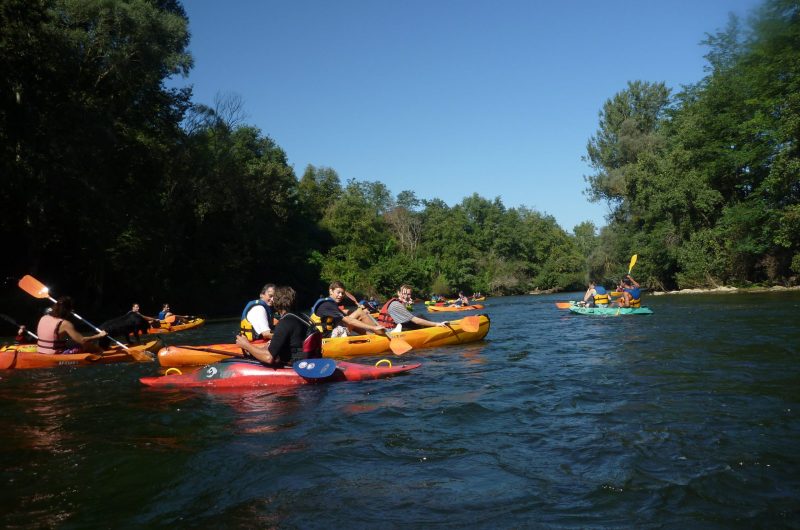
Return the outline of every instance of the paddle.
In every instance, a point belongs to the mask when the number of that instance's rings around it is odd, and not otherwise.
[[[472,316],[468,316],[461,319],[460,325],[463,330],[470,333],[474,333],[478,331],[480,327],[480,318],[474,315]]]
[[[402,355],[414,348],[409,343],[400,337],[395,337],[389,330],[385,330],[386,335],[390,340],[390,350],[397,355]],[[358,306],[359,305],[355,297],[349,292],[345,291],[345,295]],[[368,310],[366,313],[375,325],[380,325],[371,315]]]
[[[181,346],[176,346],[176,347],[190,350],[207,352],[212,353],[224,355],[234,357],[245,357],[241,352],[236,352],[223,350],[207,347],[197,346],[199,347],[192,346],[188,346],[185,345]]]
[[[12,318],[7,315],[3,314],[0,314],[0,318],[1,318],[6,321],[15,326],[19,329],[22,326],[18,323]],[[26,326],[25,331],[25,332],[34,339],[38,340],[38,336],[35,334],[29,331]]]
[[[25,275],[18,283],[19,287],[33,297],[42,299],[46,298],[54,303],[58,303],[55,299],[49,295],[49,289],[43,284],[35,278],[29,275]],[[143,352],[132,350],[122,343],[110,336],[107,336],[111,341],[126,351],[132,357],[136,360],[141,362],[148,361],[152,362],[153,358]],[[89,322],[73,311],[71,311],[71,315],[80,320],[99,333],[101,330]]]
[[[320,379],[329,377],[334,373],[337,367],[336,361],[332,359],[319,358],[321,359],[315,359],[301,360],[294,363],[292,367],[297,374],[308,379]]]
[[[175,322],[176,318],[176,315],[172,314],[168,316],[162,321],[165,323],[171,324]]]
[[[628,274],[629,276],[632,270],[632,269],[636,263],[638,258],[637,254],[632,255],[629,265]],[[618,304],[618,310],[615,315],[615,316],[619,316],[622,306]],[[620,304],[623,302],[621,301],[618,303]]]

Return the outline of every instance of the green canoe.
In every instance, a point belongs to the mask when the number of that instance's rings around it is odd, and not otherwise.
[[[627,308],[597,307],[593,308],[576,306],[572,306],[568,308],[572,312],[577,314],[590,315],[620,316],[627,315],[646,315],[653,314],[652,310],[646,307],[634,308]]]

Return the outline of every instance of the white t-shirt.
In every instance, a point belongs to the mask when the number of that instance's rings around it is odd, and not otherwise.
[[[266,310],[261,305],[256,305],[247,312],[246,318],[253,326],[255,334],[260,338],[264,332],[271,332],[272,328],[268,319]]]

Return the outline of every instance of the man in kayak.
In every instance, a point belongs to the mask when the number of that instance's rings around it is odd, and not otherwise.
[[[601,285],[595,284],[597,283],[591,280],[583,299],[583,306],[588,307],[607,306],[609,303],[609,296],[605,288]]]
[[[458,292],[458,297],[456,301],[452,304],[451,303],[451,307],[459,307],[466,306],[470,305],[469,299],[466,297],[462,291]]]
[[[641,307],[641,296],[640,285],[628,274],[622,281],[621,287],[622,295],[619,301],[619,307],[627,307],[636,308]]]
[[[240,335],[246,337],[251,342],[258,339],[269,340],[273,337],[274,317],[273,302],[276,290],[275,284],[269,283],[262,288],[258,298],[247,303],[242,313],[240,324]]]
[[[397,296],[387,301],[381,309],[377,319],[379,323],[389,330],[393,329],[397,332],[436,326],[443,327],[447,325],[447,322],[434,322],[412,314],[406,306],[412,299],[412,287],[404,283],[397,291]],[[400,329],[395,328],[399,325]]]
[[[339,307],[345,295],[345,288],[342,282],[334,281],[329,286],[329,297],[317,300],[312,308],[311,320],[320,330],[325,338],[332,337],[333,338],[366,332],[381,334],[385,333],[385,328],[375,323],[365,308],[360,307],[345,315]]]
[[[45,314],[39,321],[37,328],[37,352],[41,354],[58,354],[84,352],[89,353],[100,353],[103,351],[95,341],[107,335],[105,331],[89,336],[83,336],[66,317],[72,313],[72,301],[70,297],[64,296],[58,299],[51,312]],[[68,338],[72,340],[76,346],[69,348],[67,342]]]
[[[309,358],[321,358],[321,338],[318,331],[310,321],[294,312],[296,294],[293,288],[287,286],[273,287],[271,299],[272,305],[279,319],[269,344],[263,345],[253,344],[244,335],[236,336],[236,343],[245,351],[265,365],[278,368],[290,364],[294,361]],[[318,336],[315,342],[309,332],[309,327]]]

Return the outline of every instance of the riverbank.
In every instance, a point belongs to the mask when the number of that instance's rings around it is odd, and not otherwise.
[[[685,289],[669,291],[654,291],[647,294],[655,296],[677,294],[723,294],[730,293],[734,294],[739,293],[758,293],[773,292],[796,291],[800,290],[800,286],[787,287],[781,286],[774,286],[772,287],[748,287],[744,288],[728,287],[723,287],[699,289]]]

